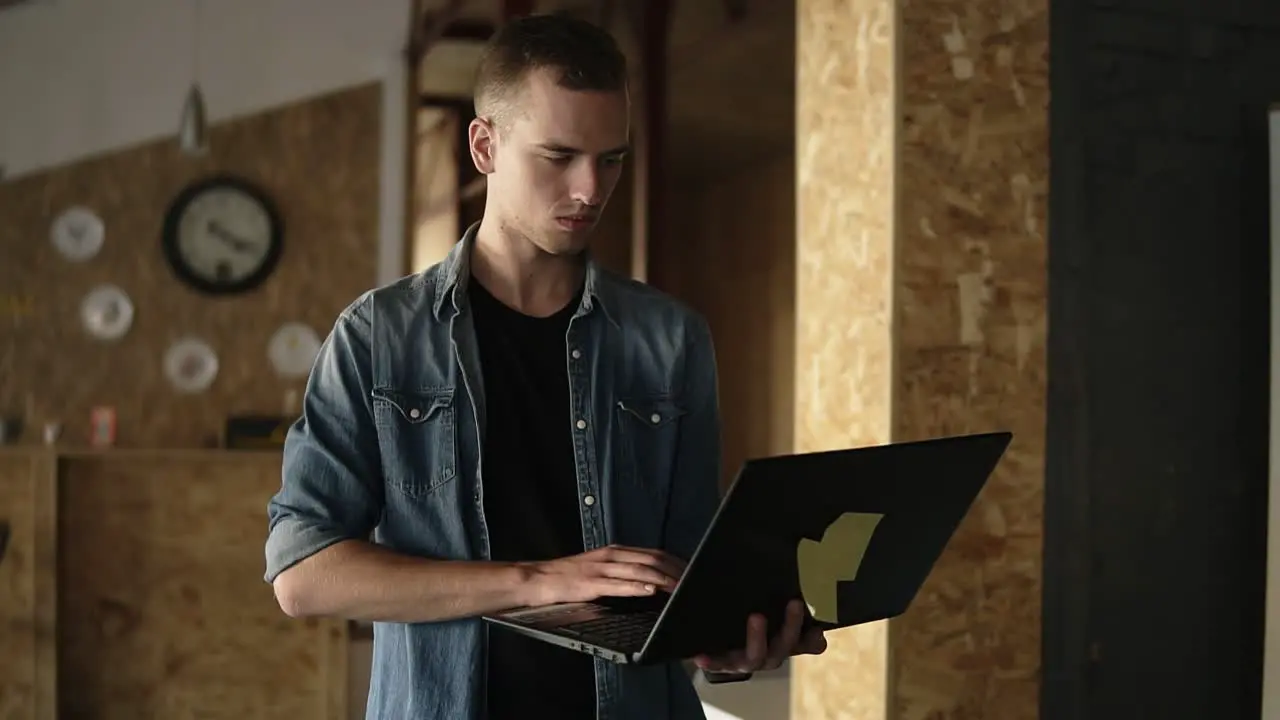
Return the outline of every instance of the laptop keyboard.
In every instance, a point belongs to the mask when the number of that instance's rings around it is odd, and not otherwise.
[[[647,639],[659,616],[658,610],[606,615],[562,626],[558,629],[592,644],[626,652],[639,651]]]

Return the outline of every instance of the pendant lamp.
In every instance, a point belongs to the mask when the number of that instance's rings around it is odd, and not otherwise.
[[[179,146],[182,152],[189,155],[202,155],[208,151],[208,133],[206,108],[202,91],[199,85],[200,65],[199,35],[200,31],[200,0],[194,0],[194,8],[191,35],[193,80],[183,105],[179,131]]]
[[[198,84],[193,83],[188,92],[183,108],[179,133],[179,142],[182,152],[191,155],[201,155],[208,151],[206,113],[203,95]]]

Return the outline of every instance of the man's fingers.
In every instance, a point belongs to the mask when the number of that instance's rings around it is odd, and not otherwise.
[[[674,583],[673,579],[664,573],[652,567],[636,564],[617,562],[603,562],[598,564],[596,570],[600,576],[610,578],[651,584],[665,590],[670,590]]]
[[[678,581],[682,576],[685,568],[684,563],[671,556],[663,555],[658,558],[658,569],[673,579]]]
[[[671,577],[678,579],[683,573],[685,564],[680,560],[661,551],[642,548],[636,548],[624,546],[609,546],[601,549],[603,558],[615,562],[622,562],[648,566],[658,569]]]
[[[672,591],[679,578],[681,571],[662,556],[654,551],[648,551],[618,547],[608,547],[598,555],[602,574],[612,577],[617,577],[653,583],[665,590]]]
[[[639,597],[652,596],[659,588],[652,583],[632,581],[605,577],[598,580],[594,585],[594,590],[596,597]]]
[[[816,655],[821,654],[827,649],[827,643],[824,632],[819,628],[812,628],[802,636],[796,653]]]
[[[764,669],[777,669],[788,656],[792,655],[800,641],[804,617],[804,605],[799,601],[793,600],[788,604],[783,625],[775,637],[769,649],[769,655]]]
[[[745,670],[753,670],[759,668],[766,658],[768,652],[767,621],[762,615],[754,614],[748,618],[747,629],[747,636],[744,651]]]

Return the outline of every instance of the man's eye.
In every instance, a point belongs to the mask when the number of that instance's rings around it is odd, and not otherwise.
[[[550,154],[546,155],[546,159],[554,163],[563,163],[568,162],[571,158],[571,156],[564,154]]]

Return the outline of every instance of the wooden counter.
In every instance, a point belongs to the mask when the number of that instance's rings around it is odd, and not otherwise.
[[[263,575],[267,500],[279,487],[279,453],[207,451],[160,451],[56,452],[40,449],[0,449],[0,518],[11,523],[10,549],[0,565],[0,718],[51,720],[59,715],[78,718],[286,718],[344,718],[346,714],[347,629],[341,621],[291,620],[278,609]]]

